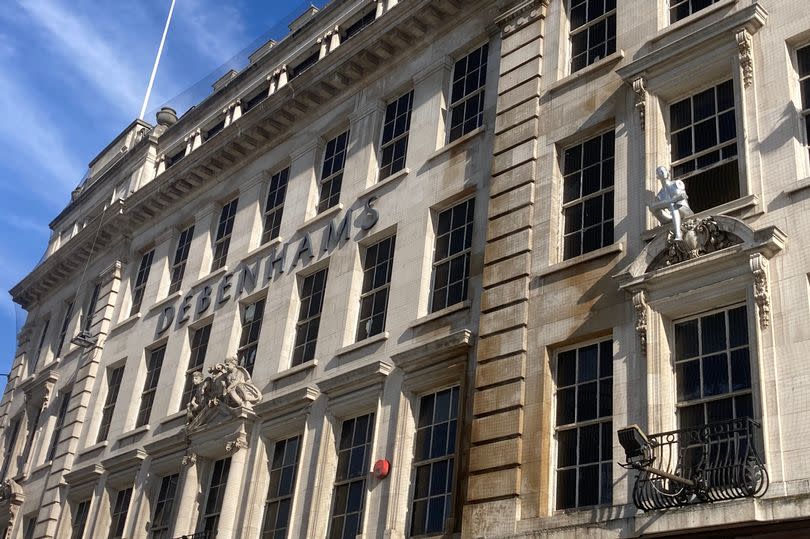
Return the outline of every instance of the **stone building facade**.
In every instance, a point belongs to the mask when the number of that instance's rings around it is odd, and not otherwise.
[[[7,537],[349,537],[464,536],[629,537],[718,532],[731,536],[795,537],[810,525],[810,474],[806,422],[810,379],[801,365],[808,352],[810,285],[805,233],[810,180],[810,18],[799,1],[755,0],[336,0],[293,21],[288,37],[257,49],[246,68],[217,80],[212,95],[180,116],[162,109],[154,126],[137,120],[98,155],[65,210],[50,224],[54,232],[44,260],[10,292],[29,313],[0,408],[3,446],[0,521]],[[680,226],[668,224],[667,202],[656,205],[658,164],[686,189],[690,208]]]

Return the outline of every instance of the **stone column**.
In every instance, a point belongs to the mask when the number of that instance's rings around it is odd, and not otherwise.
[[[238,442],[233,442],[236,449],[231,458],[227,481],[218,525],[217,539],[240,539],[240,522],[235,521],[239,506],[243,503],[242,496],[242,481],[248,453],[246,444]]]
[[[171,536],[176,537],[193,533],[195,530],[201,495],[200,472],[195,456],[188,456],[184,458],[185,467],[182,473],[177,512]]]
[[[488,209],[487,243],[485,247],[483,285],[474,396],[468,487],[462,530],[465,537],[484,537],[514,534],[521,515],[520,492],[535,482],[521,476],[521,465],[526,457],[523,450],[529,283],[530,278],[534,192],[537,169],[540,82],[545,0],[524,0],[510,3],[496,20],[501,29],[497,113]]]

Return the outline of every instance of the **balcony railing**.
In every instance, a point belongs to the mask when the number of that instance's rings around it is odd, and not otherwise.
[[[194,532],[196,533],[185,535],[180,536],[175,539],[209,539],[209,531],[205,530],[204,531]]]
[[[638,451],[633,455],[629,453],[624,467],[638,470],[633,496],[634,504],[645,511],[748,497],[761,497],[766,491],[769,484],[768,474],[757,447],[761,438],[760,424],[749,418],[741,418],[651,435],[638,445]]]

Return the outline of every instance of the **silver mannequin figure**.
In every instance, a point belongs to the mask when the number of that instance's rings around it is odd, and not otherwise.
[[[672,222],[674,231],[674,237],[677,241],[682,239],[681,224],[682,219],[690,217],[693,213],[688,203],[688,198],[683,181],[671,179],[668,168],[664,166],[658,166],[656,170],[656,177],[661,181],[662,187],[656,197],[656,201],[650,207],[653,213],[662,224],[666,224]]]

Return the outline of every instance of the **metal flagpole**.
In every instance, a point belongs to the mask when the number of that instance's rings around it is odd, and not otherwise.
[[[160,60],[165,41],[169,27],[175,5],[175,0],[172,0],[159,46],[153,67],[140,113],[138,118],[142,120],[146,111],[147,106]]]

